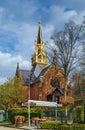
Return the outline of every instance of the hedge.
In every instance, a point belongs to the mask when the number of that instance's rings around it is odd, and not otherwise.
[[[15,121],[14,117],[17,116],[24,116],[28,121],[28,115],[29,111],[28,108],[11,108],[8,112],[8,116],[10,121],[13,123],[15,122]],[[37,108],[31,108],[30,111],[30,118],[34,117],[38,117],[41,118],[43,114],[43,109]]]
[[[58,126],[59,125],[62,123],[59,121],[47,121],[45,122],[40,123],[40,127],[43,129],[56,129]]]
[[[85,124],[69,124],[71,125],[67,124],[61,124],[60,122],[56,121],[47,121],[49,122],[44,122],[40,123],[40,127],[43,129],[50,129],[63,130],[85,130]]]
[[[11,122],[14,123],[15,121],[14,117],[17,116],[24,116],[26,119],[28,115],[28,109],[24,108],[13,108],[9,110],[8,113],[8,117]]]

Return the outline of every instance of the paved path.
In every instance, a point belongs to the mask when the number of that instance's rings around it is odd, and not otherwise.
[[[4,126],[0,126],[0,130],[20,130],[20,129],[14,128],[6,127]],[[21,129],[21,130],[25,130],[23,129]]]
[[[0,130],[21,130],[19,129],[24,130],[37,130],[37,129],[37,127],[35,127],[29,126],[31,127],[27,126],[24,126],[19,128],[15,128],[4,126],[0,126]],[[42,130],[40,129],[38,129],[38,130]]]

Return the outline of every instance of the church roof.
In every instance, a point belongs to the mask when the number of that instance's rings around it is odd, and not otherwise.
[[[50,65],[49,65],[45,67],[44,67],[40,73],[38,77],[39,78],[44,75],[47,70],[49,69]]]
[[[40,73],[44,68],[44,66],[37,64],[35,67],[34,65],[31,71],[34,73],[35,77],[38,77]]]
[[[37,64],[38,65],[34,66],[33,67],[31,70],[32,75],[31,76],[31,80],[33,83],[38,81],[38,78],[41,72],[44,68],[44,66]]]
[[[28,85],[29,83],[30,77],[29,79],[30,75],[30,71],[28,70],[24,70],[20,69],[19,72],[20,70],[20,74],[24,82],[24,85]]]

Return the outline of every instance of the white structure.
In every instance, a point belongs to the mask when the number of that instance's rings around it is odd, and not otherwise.
[[[32,100],[28,100],[28,104],[30,104],[30,106],[34,106],[47,107],[62,107],[62,104],[58,104],[57,102],[53,102],[43,101]]]
[[[51,107],[49,108],[53,107],[52,108],[62,107],[62,104],[58,104],[57,102],[52,102],[44,101],[32,100],[28,100],[28,102],[24,103],[23,106],[27,106],[29,108],[28,111],[29,115],[28,113],[28,124],[29,122],[28,130],[30,127],[30,106],[39,107]],[[57,118],[57,109],[56,111],[56,120]]]

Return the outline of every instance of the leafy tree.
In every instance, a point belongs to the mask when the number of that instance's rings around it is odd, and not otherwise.
[[[15,76],[14,79],[14,99],[15,103],[17,103],[21,105],[22,103],[27,101],[28,97],[28,87],[27,87],[23,85],[23,81],[21,77],[19,76],[20,77]]]
[[[13,93],[13,86],[11,85],[14,85],[10,83],[12,83],[12,80],[9,81],[11,82],[7,82],[0,86],[0,109],[4,110],[5,112],[5,120],[9,119],[8,118],[8,110],[12,107],[13,101],[12,97]]]
[[[0,108],[6,111],[10,110],[8,109],[15,106],[16,105],[20,105],[20,107],[22,103],[26,101],[27,101],[28,95],[27,97],[28,93],[28,90],[27,92],[28,88],[29,87],[23,86],[23,82],[21,78],[19,77],[15,77],[11,79],[9,78],[7,82],[0,86]]]

